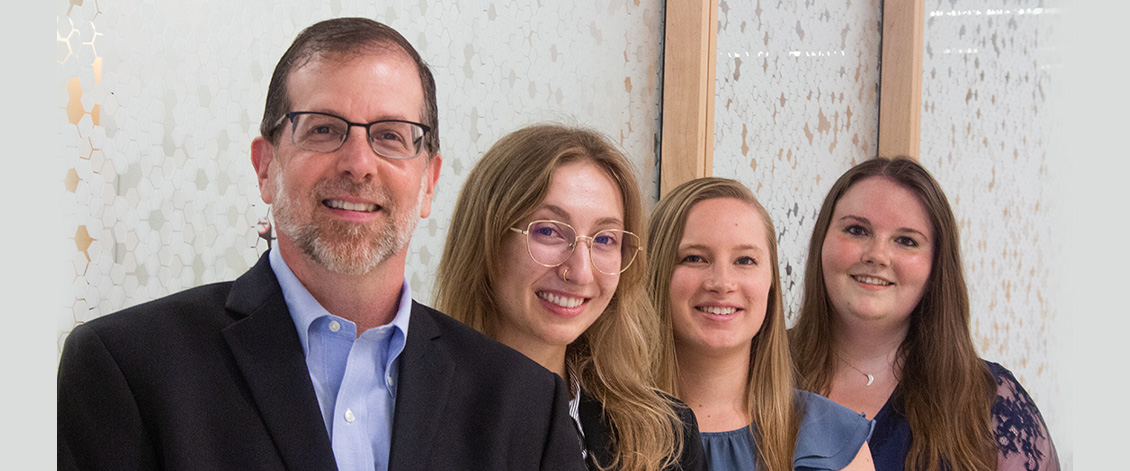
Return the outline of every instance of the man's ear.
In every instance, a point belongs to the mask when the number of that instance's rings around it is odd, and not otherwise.
[[[266,204],[272,204],[275,193],[275,183],[271,177],[270,167],[274,162],[276,147],[266,139],[260,136],[255,138],[252,142],[251,149],[251,160],[257,174],[261,198]]]
[[[420,217],[425,218],[429,216],[431,211],[431,205],[434,195],[434,191],[438,181],[442,164],[442,156],[437,152],[429,161],[425,170],[425,176],[426,193],[423,201],[420,207]]]

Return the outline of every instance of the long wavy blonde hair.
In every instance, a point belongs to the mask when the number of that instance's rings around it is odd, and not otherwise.
[[[491,337],[495,337],[499,307],[495,285],[508,261],[502,256],[503,237],[513,236],[509,229],[529,217],[545,199],[555,170],[568,163],[587,160],[607,172],[618,185],[623,202],[625,230],[638,234],[646,248],[643,211],[639,187],[628,159],[601,134],[587,129],[546,124],[527,127],[503,137],[486,152],[468,175],[457,201],[438,270],[434,296],[438,309]],[[682,452],[683,424],[675,412],[672,401],[655,388],[649,364],[654,352],[649,342],[658,328],[643,286],[647,260],[640,256],[622,275],[607,308],[581,336],[566,348],[566,370],[580,383],[581,389],[601,403],[612,425],[613,463],[599,463],[602,467],[629,470],[660,470],[675,463]]]
[[[848,170],[833,185],[822,205],[810,241],[802,302],[797,323],[790,332],[794,357],[805,389],[823,395],[829,394],[835,365],[832,322],[834,313],[825,283],[821,253],[837,202],[856,182],[875,176],[887,178],[915,194],[928,215],[935,235],[932,269],[921,300],[910,315],[908,333],[898,349],[896,371],[902,370],[897,394],[901,394],[913,439],[904,467],[911,470],[939,470],[945,462],[950,469],[973,470],[996,470],[997,452],[991,420],[991,407],[996,394],[996,385],[988,368],[976,353],[969,329],[970,313],[967,289],[964,281],[957,224],[948,200],[936,180],[919,163],[904,157],[892,159],[880,158],[868,160]]]
[[[754,436],[761,468],[775,470],[792,469],[794,449],[801,413],[794,394],[794,373],[788,347],[779,271],[776,234],[771,218],[749,189],[737,181],[720,178],[700,178],[681,184],[660,200],[652,212],[648,231],[651,243],[648,253],[648,294],[659,316],[661,336],[658,361],[654,364],[658,385],[672,395],[679,397],[677,351],[675,347],[669,291],[674,270],[678,261],[678,248],[683,238],[689,212],[699,202],[719,198],[731,198],[744,202],[760,216],[765,225],[772,278],[764,323],[752,340],[748,372],[746,411],[753,423],[750,431]]]

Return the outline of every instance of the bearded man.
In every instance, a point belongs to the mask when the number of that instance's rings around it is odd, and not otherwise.
[[[67,338],[58,372],[58,469],[225,469],[256,470],[585,469],[562,381],[524,356],[413,300],[404,272],[409,240],[418,220],[428,216],[441,167],[434,78],[416,50],[394,29],[366,18],[341,18],[318,23],[303,31],[280,60],[270,81],[260,136],[252,141],[251,156],[264,202],[272,204],[278,240],[253,268],[235,281],[194,288],[79,325]]]

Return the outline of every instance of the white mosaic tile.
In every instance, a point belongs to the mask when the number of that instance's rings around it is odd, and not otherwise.
[[[90,226],[90,262],[70,261],[72,300],[64,299],[78,322],[203,283],[234,279],[248,268],[267,247],[255,231],[268,209],[260,200],[248,154],[251,140],[256,136],[266,88],[276,61],[302,27],[332,16],[366,16],[392,25],[413,42],[435,71],[440,105],[441,151],[445,159],[432,216],[420,224],[410,248],[408,275],[417,298],[427,303],[452,207],[466,173],[497,138],[520,127],[549,119],[588,125],[613,137],[637,164],[649,200],[656,196],[655,154],[659,121],[659,79],[663,9],[653,2],[534,5],[521,2],[396,2],[392,4],[329,1],[282,4],[260,0],[233,3],[214,0],[190,3],[125,1],[60,5],[57,19],[59,82],[73,81],[75,98],[57,97],[60,119],[74,117],[60,126],[61,156],[78,179],[74,192],[68,192],[63,209],[71,227]],[[73,321],[59,324],[60,347]],[[93,123],[94,106],[99,108],[99,124]],[[72,239],[67,253],[78,253]]]
[[[800,298],[808,242],[822,199],[836,178],[850,166],[875,154],[877,145],[880,12],[878,1],[826,4],[790,2],[779,4],[720,0],[715,110],[714,176],[738,179],[753,190],[773,218],[778,234],[783,292],[788,317],[792,323]]]
[[[927,0],[924,38],[921,160],[947,191],[961,229],[963,257],[969,286],[974,340],[980,354],[1011,369],[1039,405],[1054,435],[1066,435],[1064,404],[1068,391],[1061,388],[1059,363],[1066,350],[1066,339],[1056,334],[1063,322],[1062,297],[1055,264],[1065,234],[1057,228],[1056,161],[1051,158],[1053,129],[1061,122],[1053,111],[1058,104],[1052,94],[1059,62],[1056,29],[1060,11],[1039,0],[1000,0],[987,2]],[[1061,458],[1069,464],[1072,450],[1060,447]]]
[[[1065,391],[1061,391],[1057,364],[1064,354],[1066,340],[1053,334],[1063,320],[1057,318],[1058,286],[1053,275],[1058,235],[1054,230],[1054,171],[1048,161],[1050,128],[1055,124],[1049,83],[1055,66],[1054,10],[1037,1],[975,2],[940,0],[926,2],[921,161],[943,185],[959,219],[973,314],[974,340],[981,354],[1012,369],[1040,405],[1054,436],[1066,434],[1063,415]],[[738,179],[754,190],[773,217],[778,230],[785,300],[791,321],[799,304],[807,246],[816,214],[829,187],[845,169],[876,154],[881,11],[878,2],[838,4],[738,2],[720,2],[716,90],[714,175]],[[1070,448],[1060,447],[1066,467],[1070,467]]]

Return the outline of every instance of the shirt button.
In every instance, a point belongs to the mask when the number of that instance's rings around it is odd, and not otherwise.
[[[394,381],[392,377],[390,376],[386,376],[386,384],[388,388],[392,388],[394,385]]]
[[[329,324],[329,328],[332,332],[336,333],[337,332],[341,329],[341,324],[335,320],[331,320]]]
[[[354,414],[351,410],[352,409],[347,409],[344,415],[344,417],[347,423],[353,423],[356,419],[355,415]]]

